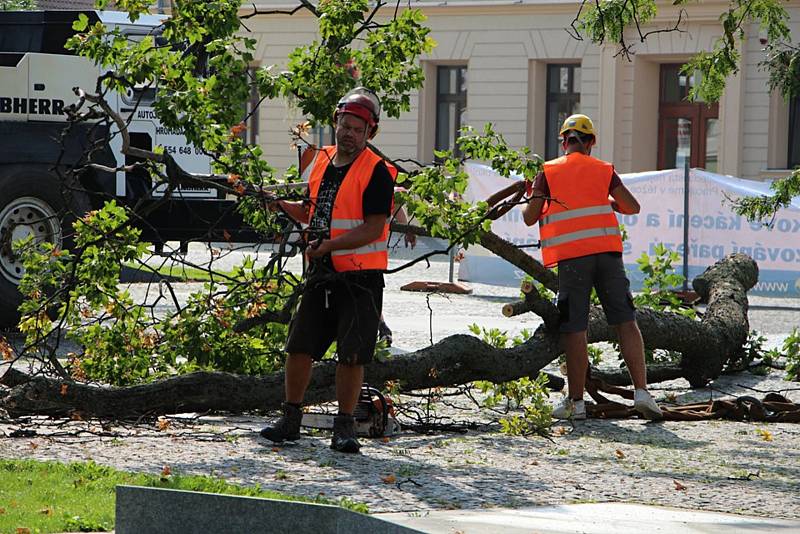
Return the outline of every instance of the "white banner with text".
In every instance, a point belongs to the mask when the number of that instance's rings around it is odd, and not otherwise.
[[[639,201],[642,210],[636,215],[618,215],[619,222],[627,229],[628,238],[624,245],[623,257],[634,291],[641,287],[642,275],[635,261],[644,253],[653,254],[655,246],[660,243],[679,254],[680,258],[674,265],[676,272],[682,273],[684,249],[688,251],[688,272],[690,280],[716,261],[733,252],[741,252],[753,257],[759,265],[759,281],[750,294],[778,297],[800,297],[800,197],[794,199],[792,205],[778,212],[770,229],[759,223],[751,223],[734,213],[728,200],[743,196],[770,195],[769,183],[746,180],[693,169],[689,173],[689,200],[688,215],[684,213],[684,171],[675,169],[621,175],[623,182]],[[480,247],[469,247],[459,265],[459,280],[498,285],[516,286],[524,276],[523,272]],[[522,220],[522,206],[517,206],[491,225],[495,233],[519,246],[541,261],[541,252],[534,246],[538,241],[538,226],[527,227]],[[498,175],[490,167],[469,161],[465,166],[471,180],[465,196],[470,201],[482,200],[509,184],[509,179]],[[688,241],[684,244],[684,224],[688,224]]]

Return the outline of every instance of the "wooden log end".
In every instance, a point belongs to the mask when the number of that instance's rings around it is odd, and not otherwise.
[[[532,292],[535,288],[534,283],[530,280],[523,280],[521,284],[521,290],[524,294],[528,294]]]
[[[502,314],[506,317],[512,317],[514,314],[514,306],[510,303],[506,304],[502,307]]]

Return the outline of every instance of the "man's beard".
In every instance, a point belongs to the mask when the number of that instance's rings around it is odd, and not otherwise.
[[[338,142],[338,148],[341,153],[345,155],[354,155],[358,153],[364,147],[359,147],[357,143],[353,141],[349,140],[345,140]]]

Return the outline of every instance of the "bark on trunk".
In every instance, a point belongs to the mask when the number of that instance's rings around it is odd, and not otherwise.
[[[131,387],[103,387],[38,376],[26,382],[18,371],[11,371],[0,379],[0,384],[20,384],[12,388],[0,405],[13,417],[29,414],[56,416],[75,415],[127,419],[141,416],[206,411],[210,410],[238,412],[250,410],[278,408],[284,399],[283,372],[261,377],[244,376],[218,372],[199,372]],[[453,335],[428,348],[381,362],[374,362],[366,367],[365,379],[368,383],[382,386],[387,380],[399,380],[403,389],[409,390],[466,383],[480,379],[502,382],[531,374],[536,375],[558,352],[551,336],[538,332],[525,345],[505,350],[496,349],[469,335]],[[306,396],[306,403],[314,404],[334,400],[335,362],[316,364]]]
[[[277,408],[283,400],[283,372],[263,377],[238,376],[226,373],[195,373],[137,386],[121,388],[96,386],[43,377],[28,379],[19,372],[11,371],[0,377],[0,384],[10,388],[5,396],[0,395],[0,407],[13,416],[40,414],[55,416],[80,414],[86,417],[131,418],[147,415],[210,411],[240,411]],[[644,309],[637,312],[637,318],[647,347],[677,351],[682,354],[680,370],[693,386],[700,386],[719,375],[725,363],[746,341],[748,331],[746,291],[757,281],[757,266],[751,258],[736,253],[720,261],[695,280],[694,288],[708,305],[701,321],[695,321],[679,315]],[[367,366],[365,378],[370,384],[381,385],[390,380],[399,380],[404,391],[454,385],[480,380],[503,382],[525,376],[534,376],[561,353],[557,334],[542,325],[528,341],[514,348],[496,349],[469,335],[453,335],[428,348]],[[324,363],[316,366],[305,401],[311,404],[334,400],[335,363]],[[588,335],[590,342],[616,340],[614,329],[608,325],[601,310],[592,309]],[[674,377],[674,368],[666,372],[649,373],[649,380]],[[619,379],[608,379],[609,383],[621,383]]]

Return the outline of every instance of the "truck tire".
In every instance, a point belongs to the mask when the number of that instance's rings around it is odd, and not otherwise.
[[[61,180],[43,165],[14,165],[0,167],[0,329],[15,328],[20,318],[18,308],[23,299],[17,288],[24,271],[21,259],[14,254],[11,242],[33,235],[37,242],[50,242],[64,248],[69,248],[72,222],[88,210],[88,200],[84,193],[67,190]]]

